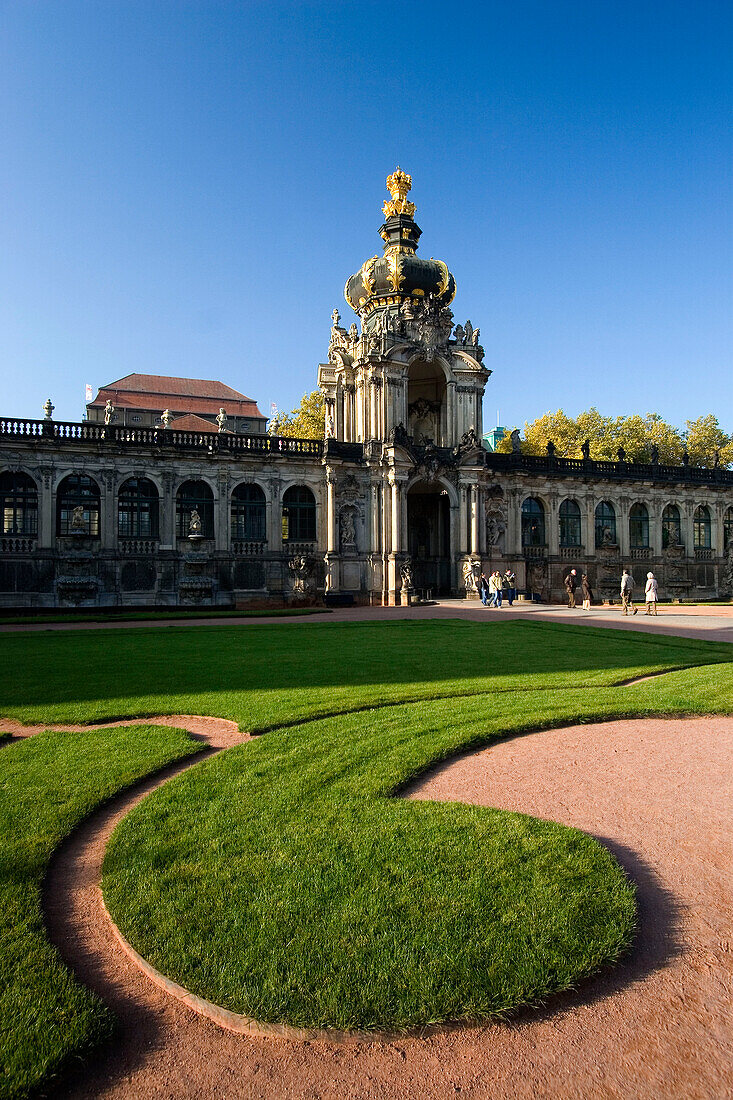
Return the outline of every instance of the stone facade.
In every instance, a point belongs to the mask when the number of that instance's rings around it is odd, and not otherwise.
[[[347,283],[346,296],[362,322],[345,329],[333,313],[328,357],[317,376],[326,404],[326,440],[301,440],[213,431],[53,421],[49,402],[45,420],[0,419],[0,607],[188,605],[228,606],[254,599],[400,603],[447,594],[476,600],[480,572],[514,568],[519,590],[542,600],[561,599],[568,569],[589,573],[596,597],[617,597],[622,567],[629,566],[640,586],[648,569],[658,577],[661,598],[711,597],[733,591],[733,471],[694,468],[561,458],[551,448],[544,457],[489,453],[481,446],[483,393],[489,377],[478,332],[469,321],[455,326],[450,306],[456,283],[443,262],[418,260],[414,205],[407,200],[410,178],[398,170],[389,180],[393,200],[385,204],[384,257],[370,259]]]

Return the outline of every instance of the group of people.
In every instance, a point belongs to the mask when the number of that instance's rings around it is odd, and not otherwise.
[[[621,577],[620,594],[624,615],[637,614],[638,610],[633,603],[634,579],[627,569],[624,569]],[[658,583],[652,571],[647,573],[645,589],[646,615],[657,615],[658,589]],[[577,587],[577,573],[576,569],[571,569],[565,578],[564,582],[568,598],[568,608],[576,608],[575,592]],[[583,595],[583,610],[590,610],[593,599],[593,595],[588,575],[583,572],[581,580],[581,587]]]
[[[511,607],[516,596],[516,578],[514,573],[509,567],[502,576],[498,570],[491,573],[488,579],[482,571],[479,582],[479,589],[482,602],[484,606],[501,607],[504,595]]]

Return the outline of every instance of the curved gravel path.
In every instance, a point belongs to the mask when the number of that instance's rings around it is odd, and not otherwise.
[[[638,941],[625,964],[573,994],[555,998],[547,1009],[527,1012],[510,1024],[470,1028],[387,1042],[299,1042],[240,1036],[222,1030],[157,989],[117,946],[102,904],[99,886],[104,849],[115,823],[154,787],[195,761],[186,761],[123,794],[89,818],[59,851],[48,877],[45,898],[50,935],[76,973],[105,999],[122,1023],[116,1040],[51,1089],[55,1097],[193,1098],[206,1097],[321,1100],[470,1097],[474,1100],[546,1097],[685,1098],[689,1100],[733,1097],[733,951],[730,922],[733,900],[731,881],[733,718],[641,720],[577,726],[504,741],[441,767],[411,790],[409,797],[450,799],[497,806],[563,821],[591,832],[608,845],[638,884],[641,924]],[[219,749],[246,739],[232,722],[172,715],[163,719],[140,719],[136,724],[182,726]]]

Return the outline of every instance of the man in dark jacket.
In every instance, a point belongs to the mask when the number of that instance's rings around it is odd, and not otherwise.
[[[575,596],[576,582],[576,570],[572,568],[565,578],[564,582],[568,597],[568,608],[576,608]]]

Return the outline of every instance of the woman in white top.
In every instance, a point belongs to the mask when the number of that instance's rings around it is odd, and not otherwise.
[[[648,571],[645,589],[646,615],[657,615],[657,605],[658,583],[653,573]]]

